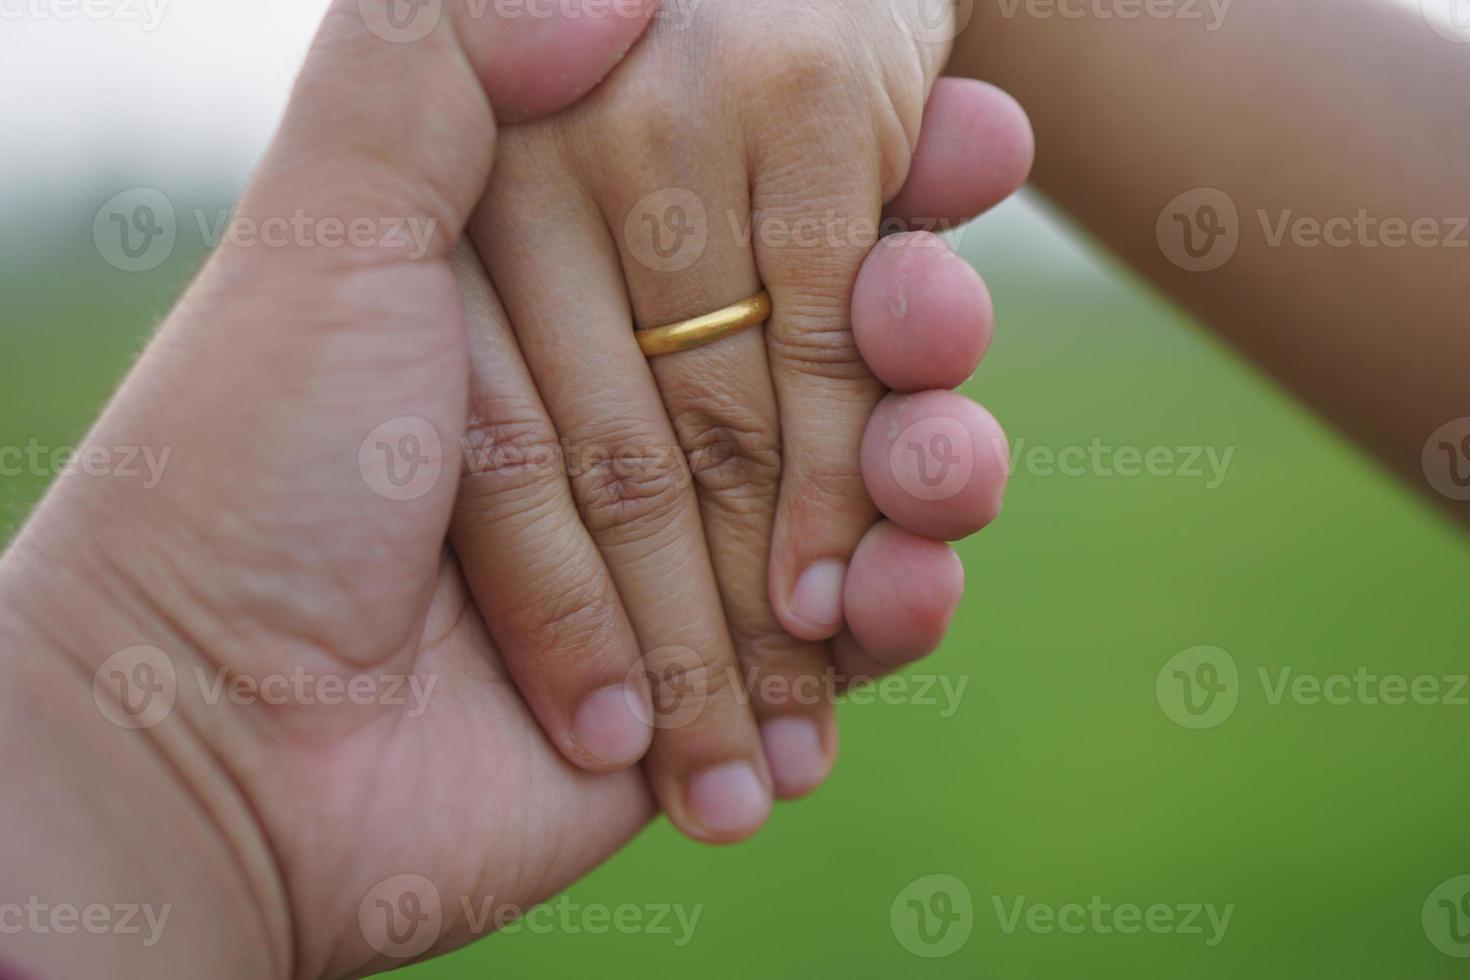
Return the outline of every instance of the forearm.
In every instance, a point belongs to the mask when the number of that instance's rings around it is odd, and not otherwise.
[[[1460,95],[1470,88],[1470,47],[1438,37],[1418,11],[1378,0],[1234,0],[1217,22],[1209,4],[1171,4],[1201,12],[1202,18],[1103,19],[1089,5],[1080,19],[1041,15],[1049,6],[978,0],[975,17],[957,46],[951,70],[996,82],[1016,96],[1032,115],[1038,138],[1037,184],[1099,238],[1333,421],[1431,493],[1420,459],[1430,435],[1447,422],[1470,415],[1470,332],[1464,325],[1470,301],[1469,187],[1464,168],[1470,146]],[[1161,215],[1176,196],[1201,187],[1223,190],[1238,211],[1239,248],[1218,269],[1186,272],[1180,219]],[[1211,266],[1230,253],[1227,239],[1201,263]],[[1432,495],[1470,520],[1470,505]],[[1193,221],[1202,195],[1180,211]],[[1209,242],[1195,222],[1198,247]]]
[[[15,594],[17,556],[11,554],[0,569],[0,781],[0,825],[7,831],[0,839],[0,963],[30,980],[88,976],[152,978],[172,976],[281,977],[289,967],[291,950],[280,948],[286,912],[262,907],[259,858],[244,836],[229,832],[228,793],[198,772],[218,768],[195,740],[178,730],[162,736],[120,726],[105,697],[94,696],[89,657],[60,638],[101,638],[117,625],[120,637],[133,631],[84,602],[50,604],[38,589]]]

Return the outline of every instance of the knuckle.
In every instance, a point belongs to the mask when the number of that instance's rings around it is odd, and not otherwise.
[[[643,85],[631,90],[615,102],[606,122],[619,137],[619,143],[638,147],[657,156],[664,156],[688,135],[689,102],[678,97],[679,89],[660,85]]]
[[[751,701],[766,708],[785,709],[814,709],[830,701],[831,665],[825,645],[802,642],[792,637],[772,618],[762,617],[739,626],[732,616],[732,633],[739,656],[741,693],[747,692]]]
[[[506,610],[499,621],[511,636],[535,638],[537,648],[554,651],[559,665],[590,660],[618,647],[617,640],[622,624],[618,603],[606,585],[590,574],[575,585],[557,590],[538,588],[529,590],[525,599]]]
[[[572,475],[574,493],[585,525],[593,535],[604,535],[618,531],[629,533],[648,533],[672,521],[683,501],[688,484],[687,464],[682,453],[674,447],[657,445],[651,440],[616,439],[603,443],[608,448],[592,448],[580,453]]]
[[[680,443],[688,457],[690,472],[697,487],[725,501],[774,498],[779,488],[782,471],[782,448],[778,426],[758,418],[748,409],[730,407],[712,408],[700,407],[677,413],[673,420]]]
[[[685,700],[685,707],[691,700],[701,713],[703,708],[718,701],[735,687],[736,679],[732,674],[733,666],[719,661],[702,658],[683,658],[674,669],[664,671],[652,679],[658,688],[666,694],[676,694]]]
[[[813,646],[796,639],[784,630],[775,619],[764,613],[757,620],[741,622],[737,616],[731,616],[731,631],[743,668],[754,679],[758,679],[762,673],[802,658]]]
[[[776,358],[803,374],[823,379],[865,382],[873,388],[875,401],[880,388],[862,356],[846,318],[839,318],[829,313],[815,315],[785,310],[782,328],[772,332],[769,342]]]
[[[835,458],[820,461],[820,467],[807,467],[798,475],[794,485],[795,497],[814,513],[829,515],[845,514],[853,510],[853,501],[860,501],[869,511],[874,507],[868,494],[861,470],[854,453],[851,460],[846,462]]]
[[[835,31],[830,11],[794,6],[786,11],[778,30],[757,21],[748,21],[757,35],[728,48],[741,54],[741,69],[733,73],[745,98],[759,100],[757,105],[771,109],[770,99],[797,99],[802,104],[827,101],[844,93],[852,67],[839,33]],[[774,107],[785,111],[792,102],[777,103]]]
[[[658,728],[667,729],[680,729],[703,721],[710,707],[739,696],[735,666],[701,657],[686,649],[681,655],[668,662],[645,664],[645,671],[650,685]],[[716,716],[713,720],[717,725],[721,719]]]
[[[627,70],[619,71],[576,107],[563,114],[557,125],[564,141],[588,153],[637,154],[636,160],[667,158],[687,141],[690,125],[696,119],[694,102],[681,96],[703,71],[677,40],[661,35],[657,27],[645,40],[643,54],[627,63]],[[588,128],[602,137],[592,147],[585,135]]]
[[[533,413],[520,413],[498,417],[481,404],[470,416],[463,439],[464,465],[460,497],[479,506],[532,493],[541,494],[549,483],[561,481],[565,475],[557,431],[548,419]]]
[[[737,681],[733,664],[712,660],[706,660],[700,662],[694,669],[696,675],[695,679],[706,703],[714,703],[724,698],[734,690]]]

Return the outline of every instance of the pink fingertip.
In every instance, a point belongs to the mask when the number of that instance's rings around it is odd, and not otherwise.
[[[839,629],[842,623],[842,597],[846,566],[842,561],[828,560],[814,563],[803,571],[798,577],[791,594],[788,618],[798,621],[788,624],[799,638],[814,641],[826,640]]]
[[[956,553],[944,543],[915,535],[885,521],[871,529],[855,554],[845,593],[845,610],[850,631],[868,656],[891,669],[932,654],[942,641],[964,592],[964,569]]]
[[[992,84],[968,79],[942,78],[936,83],[926,110],[907,182],[888,208],[888,215],[908,220],[935,219],[951,224],[979,215],[1017,191],[1027,179],[1035,159],[1035,137],[1029,118],[1016,99]]]
[[[814,719],[800,716],[773,718],[762,725],[761,734],[765,755],[778,796],[788,799],[809,793],[824,781],[831,769],[831,760],[823,747],[820,729]]]
[[[959,540],[987,526],[1000,512],[1010,464],[1008,442],[999,424],[984,408],[957,394],[946,391],[931,391],[913,395],[889,395],[869,419],[862,447],[862,469],[869,494],[885,516],[901,527],[920,535],[943,540]]]
[[[990,295],[981,278],[969,264],[957,256],[944,239],[926,232],[890,236],[879,244],[868,257],[860,273],[853,297],[852,326],[858,347],[871,371],[890,388],[903,393],[956,388],[974,373],[989,346],[993,335],[994,313]]]
[[[693,818],[714,841],[739,839],[754,833],[765,821],[770,812],[771,800],[755,771],[748,763],[736,762],[705,770],[691,779],[686,792],[686,800]]]

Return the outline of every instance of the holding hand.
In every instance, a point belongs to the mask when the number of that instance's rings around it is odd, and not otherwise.
[[[456,551],[469,567],[502,548],[504,581],[544,575],[520,615],[555,607],[583,563],[602,560],[581,537],[570,487],[536,486],[519,500],[540,522],[492,510],[514,497],[432,475],[457,473],[459,434],[493,431],[582,386],[611,424],[624,415],[662,425],[636,383],[650,378],[641,358],[593,378],[577,363],[559,376],[545,346],[511,333],[489,283],[451,249],[490,173],[495,107],[546,111],[587,89],[642,27],[625,21],[569,21],[564,35],[517,34],[523,23],[450,19],[417,44],[387,44],[364,25],[357,0],[341,0],[326,21],[280,133],[238,209],[253,221],[303,210],[322,217],[397,214],[433,218],[442,232],[423,261],[380,247],[334,250],[220,248],[169,318],[89,438],[94,445],[170,446],[169,476],[156,487],[64,474],[0,566],[3,745],[26,746],[0,816],[28,845],[5,853],[7,880],[17,892],[147,890],[177,911],[161,944],[141,951],[119,937],[23,936],[16,956],[55,975],[157,976],[351,976],[454,948],[478,934],[457,899],[525,908],[563,887],[618,849],[656,810],[639,772],[586,774],[561,760],[577,751],[550,692],[576,660],[558,661],[539,690],[523,656],[510,667],[538,714],[517,696],[489,634],[548,640],[497,613],[498,584],[478,565],[480,616],[444,543],[453,519]],[[860,333],[879,376],[903,388],[952,383],[982,349],[989,326],[979,282],[941,248],[905,248],[899,239],[852,268]],[[958,564],[944,546],[886,524],[864,529],[844,585],[848,629],[832,648],[842,676],[874,676],[933,646],[958,596]],[[759,822],[769,781],[755,728],[732,692],[712,686],[694,724],[670,731],[649,767],[654,793],[684,830],[717,841],[751,832],[741,788],[726,781],[700,802],[696,763],[751,766],[760,784]],[[1011,104],[986,89],[958,89],[930,109],[1016,154],[990,171],[958,170],[944,139],[921,140],[904,198],[912,208],[943,201],[955,216],[1004,195],[1029,159],[1029,138]],[[697,584],[698,607],[665,609],[650,630],[721,616],[698,513],[676,523],[649,519],[623,536],[620,555],[673,589]],[[302,673],[319,683],[390,677],[434,695],[423,705],[210,702],[193,677],[260,678]],[[990,423],[945,393],[918,396],[968,425],[983,508],[962,494],[920,509],[934,527],[961,528],[989,516],[1000,491]],[[750,556],[763,568],[774,486],[752,498],[754,537],[737,538],[721,575],[736,624],[761,617]],[[403,937],[374,916],[384,885],[406,876],[443,907],[434,929]],[[167,712],[128,732],[111,724],[135,700],[130,663],[176,679]],[[607,253],[541,253],[581,289],[608,276]],[[554,648],[618,656],[619,677],[641,678],[640,645],[586,643],[567,629]],[[849,360],[845,372],[817,379],[863,389],[843,412],[876,402],[882,388]],[[410,436],[425,479],[401,484],[380,468]],[[38,801],[86,797],[109,803],[61,822]],[[706,511],[728,505],[731,528],[745,528],[740,499],[701,483]],[[626,332],[582,330],[568,350],[633,343]],[[915,405],[900,397],[880,410],[877,443]],[[899,334],[955,358],[948,367],[908,355]],[[740,358],[757,332],[691,354]],[[790,754],[771,745],[782,793],[808,788],[779,775]],[[717,408],[762,394],[711,388]],[[562,535],[566,561],[535,564]],[[716,631],[698,651],[730,651]],[[856,442],[841,465],[857,474]],[[773,651],[791,650],[771,627]],[[528,74],[506,77],[508,58]]]
[[[546,731],[571,761],[594,771],[638,760],[657,726],[647,771],[662,806],[685,833],[710,842],[742,839],[763,823],[771,796],[799,797],[824,780],[837,750],[828,692],[834,679],[930,652],[959,596],[954,557],[894,528],[875,531],[874,478],[889,516],[910,532],[957,539],[994,517],[1004,479],[1005,440],[989,415],[948,393],[919,402],[970,434],[963,493],[916,498],[859,465],[864,430],[885,389],[861,355],[869,350],[890,364],[889,383],[903,392],[956,386],[976,367],[991,329],[989,300],[979,279],[933,234],[891,238],[874,254],[856,310],[854,288],[881,230],[965,219],[1012,193],[1030,168],[1030,133],[1016,104],[988,85],[934,80],[947,55],[946,32],[919,19],[926,3],[706,0],[687,23],[660,21],[607,82],[569,113],[506,131],[494,181],[469,230],[504,306],[486,304],[490,329],[472,343],[471,463],[459,496],[453,544],[498,646]],[[769,290],[771,322],[690,350],[647,358],[633,333],[728,308]],[[900,546],[929,556],[908,591],[875,589],[872,576]],[[504,463],[568,455],[566,470]],[[859,351],[852,323],[866,323],[871,348]]]

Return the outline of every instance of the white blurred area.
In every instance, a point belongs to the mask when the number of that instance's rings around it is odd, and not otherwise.
[[[0,156],[0,260],[11,266],[41,259],[54,243],[75,238],[70,221],[89,222],[96,206],[115,192],[131,186],[155,186],[171,196],[203,198],[227,206],[243,184],[272,131],[327,0],[0,0]],[[1023,197],[1006,205],[964,235],[966,252],[977,258],[994,255],[1012,263],[1045,260],[1048,275],[1103,275],[1087,250],[1031,200]],[[1468,0],[1382,0],[1429,6]]]
[[[327,0],[0,0],[0,123],[0,259],[13,266],[42,260],[58,245],[87,235],[94,209],[115,192],[134,186],[153,186],[172,196],[229,204],[244,183],[273,130]],[[1011,260],[1039,251],[1055,271],[1090,272],[1092,263],[1028,202],[1013,202],[964,235],[968,253],[1002,240]],[[111,13],[104,17],[82,15],[90,2]]]
[[[6,151],[0,157],[0,208],[19,198],[50,197],[107,172],[141,172],[165,181],[198,182],[203,174],[238,181],[248,172],[271,132],[327,0],[98,0],[95,10],[110,9],[110,16],[63,16],[65,9],[86,9],[89,0],[0,0],[0,90],[8,94],[0,105],[0,126]]]

